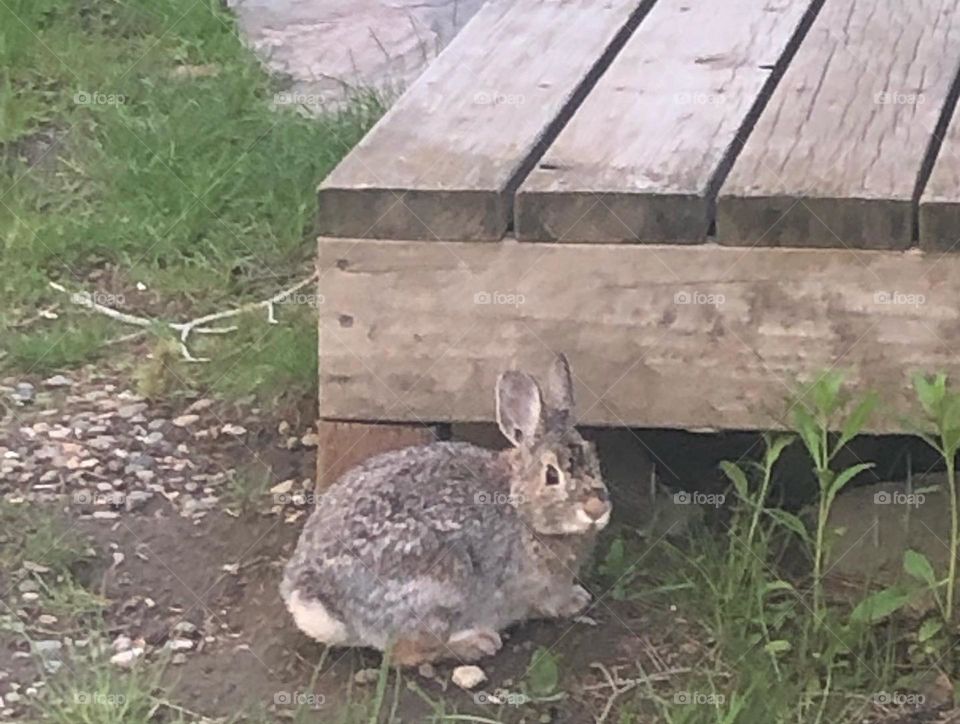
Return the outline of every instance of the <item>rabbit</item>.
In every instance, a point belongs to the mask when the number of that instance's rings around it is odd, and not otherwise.
[[[591,551],[596,535],[610,520],[611,506],[595,449],[574,429],[571,371],[566,357],[560,354],[550,367],[545,394],[531,375],[513,370],[501,373],[496,384],[496,415],[499,429],[513,446],[499,452],[460,442],[438,442],[377,455],[344,474],[321,496],[284,571],[280,594],[300,631],[330,646],[369,647],[389,653],[394,665],[413,665],[445,659],[472,662],[496,653],[503,645],[499,632],[519,621],[577,615],[590,604],[590,594],[575,581],[578,570]]]

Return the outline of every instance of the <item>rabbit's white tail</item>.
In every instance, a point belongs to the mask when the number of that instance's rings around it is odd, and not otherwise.
[[[318,601],[301,598],[299,590],[294,590],[287,601],[287,606],[293,617],[298,628],[313,639],[329,645],[344,645],[348,639],[348,633],[345,625],[329,614],[323,604]]]

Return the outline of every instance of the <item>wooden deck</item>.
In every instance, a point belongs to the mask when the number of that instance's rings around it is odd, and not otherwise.
[[[918,370],[960,375],[960,174],[960,0],[492,0],[470,23],[319,189],[321,295],[321,417],[398,423],[491,420],[493,379],[499,370],[516,365],[538,369],[558,349],[573,361],[585,424],[731,429],[780,427],[799,382],[833,366],[847,370],[853,382],[878,389],[890,404],[873,429],[893,432],[910,406],[909,379]]]

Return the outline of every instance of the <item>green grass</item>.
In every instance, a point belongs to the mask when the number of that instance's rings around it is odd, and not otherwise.
[[[51,278],[75,290],[99,291],[124,297],[120,307],[175,321],[265,297],[308,272],[314,249],[310,231],[317,184],[380,115],[382,105],[372,94],[320,119],[270,108],[279,86],[269,79],[237,37],[234,21],[217,0],[98,0],[5,0],[0,7],[0,265],[0,329],[7,351],[0,364],[8,370],[45,373],[107,354],[114,360],[124,350],[104,343],[133,329],[79,309],[47,286]],[[293,380],[302,391],[315,384],[312,315],[279,307],[279,326],[252,321],[243,335],[215,339],[210,368],[182,382],[212,386],[226,395],[255,385],[278,392]],[[263,360],[293,342],[277,378],[263,373]],[[203,67],[214,75],[184,75],[181,66]],[[59,320],[36,319],[38,310],[54,307]],[[247,357],[253,370],[243,371]],[[84,97],[103,102],[82,103]]]
[[[104,660],[68,663],[57,675],[48,679],[44,694],[34,702],[33,713],[41,721],[57,724],[150,724],[158,720],[173,724],[184,724],[195,719],[166,701],[160,688],[161,666],[145,664],[135,667],[129,672],[121,671]],[[161,712],[163,719],[158,718],[157,712]]]
[[[90,557],[89,545],[85,538],[67,524],[53,510],[33,504],[12,504],[0,499],[0,571],[17,571],[26,561],[49,568],[54,575],[69,575],[77,565]]]

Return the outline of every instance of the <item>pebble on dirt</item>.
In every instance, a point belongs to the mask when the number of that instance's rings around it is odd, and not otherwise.
[[[480,667],[471,665],[469,666],[458,666],[453,670],[451,678],[454,684],[469,691],[484,682],[487,678],[486,674]]]

